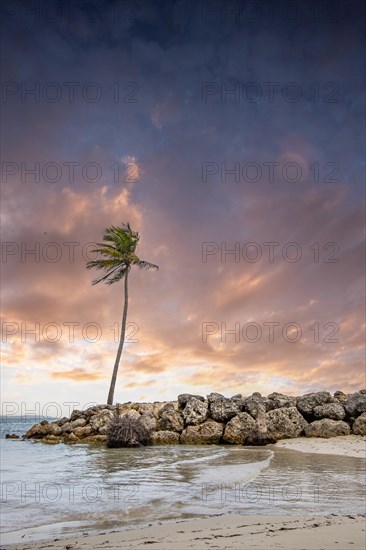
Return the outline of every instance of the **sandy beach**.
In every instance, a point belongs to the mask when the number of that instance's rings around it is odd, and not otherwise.
[[[55,549],[80,550],[89,548],[113,550],[119,548],[136,549],[151,545],[158,550],[203,549],[211,548],[224,549],[254,549],[323,550],[346,549],[361,550],[365,549],[366,533],[366,516],[356,515],[339,515],[331,514],[322,516],[312,515],[302,516],[258,515],[250,516],[231,514],[182,521],[162,523],[120,531],[114,530],[96,535],[83,534],[77,537],[2,546],[1,550],[5,548],[10,550]],[[366,438],[358,436],[346,436],[327,439],[303,438],[285,440],[278,442],[277,446],[308,453],[336,455],[365,458]]]
[[[7,546],[7,548],[23,550],[30,549],[65,549],[69,550],[102,549],[116,550],[120,548],[139,549],[149,545],[158,550],[168,550],[205,549],[209,548],[238,550],[247,549],[325,550],[344,549],[363,550],[365,547],[365,517],[359,516],[293,517],[289,518],[278,516],[255,516],[229,515],[185,521],[120,532],[114,532],[92,536],[83,536],[67,539],[20,545]]]
[[[276,443],[276,446],[303,452],[310,453],[335,455],[362,458],[366,458],[366,437],[354,435],[334,437],[327,439],[302,437],[294,439],[288,439],[282,440]]]

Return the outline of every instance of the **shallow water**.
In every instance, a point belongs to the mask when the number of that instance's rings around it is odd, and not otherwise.
[[[92,533],[108,529],[124,528],[161,521],[224,513],[263,514],[353,514],[365,512],[364,479],[365,460],[335,456],[306,454],[273,446],[259,449],[227,446],[168,446],[133,449],[109,449],[100,445],[46,445],[39,442],[2,439],[2,544],[54,537],[70,536],[82,532]],[[24,422],[2,425],[3,432],[24,433],[33,420],[27,426]]]

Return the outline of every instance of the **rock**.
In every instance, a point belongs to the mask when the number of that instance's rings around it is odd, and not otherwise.
[[[318,392],[306,394],[297,398],[296,402],[296,406],[299,412],[306,418],[311,417],[314,409],[317,406],[323,405],[332,401],[332,397],[330,393],[324,391],[322,392]]]
[[[42,439],[43,444],[44,443],[51,444],[57,444],[61,442],[60,438],[54,435],[47,435],[46,437]]]
[[[296,397],[292,397],[280,393],[274,392],[268,396],[268,398],[271,402],[272,406],[269,410],[271,410],[284,407],[295,407],[296,405]]]
[[[69,422],[69,419],[65,417],[61,418],[58,422],[58,424],[61,428],[65,423]]]
[[[152,445],[175,445],[179,444],[179,434],[175,432],[167,430],[162,430],[164,431],[160,431],[154,432],[151,436],[151,441]]]
[[[14,434],[9,434],[8,432],[5,436],[5,439],[19,439],[19,436],[13,433]]]
[[[226,422],[238,414],[241,410],[241,403],[237,401],[226,398],[219,398],[210,402],[209,407],[209,414],[213,420],[220,422]]]
[[[65,443],[74,443],[78,441],[78,440],[77,436],[73,433],[68,433],[70,434],[65,435],[65,440],[64,438]]]
[[[93,432],[97,433],[99,432],[101,428],[108,426],[110,422],[114,415],[113,411],[108,410],[104,410],[95,415],[90,417],[90,425],[93,431]],[[130,411],[126,414],[135,414],[139,416],[141,415],[135,411]]]
[[[268,435],[268,432],[262,433],[254,431],[245,436],[244,440],[243,445],[248,446],[265,446],[271,444],[275,444],[276,440]]]
[[[305,428],[305,433],[306,437],[316,437],[327,438],[344,435],[350,435],[350,427],[346,422],[342,421],[338,421],[324,418],[324,419],[315,421],[309,424]]]
[[[178,403],[180,408],[184,408],[190,399],[194,398],[200,401],[204,401],[204,397],[200,396],[201,395],[185,394],[180,394],[178,397]]]
[[[31,438],[39,439],[45,437],[49,432],[49,427],[48,422],[43,421],[37,424],[36,424],[29,429],[24,436],[26,439]]]
[[[243,397],[241,393],[239,393],[234,395],[230,398],[233,399],[241,399]]]
[[[140,421],[150,433],[157,429],[157,420],[153,413],[151,412],[145,412],[147,413],[143,413],[140,417]]]
[[[73,431],[75,428],[84,427],[86,424],[86,419],[82,417],[81,417],[72,421],[71,422],[71,426]]]
[[[84,413],[83,411],[77,410],[73,410],[73,411],[70,417],[70,422],[72,422],[82,417],[83,417]]]
[[[60,436],[63,432],[62,433],[62,428],[59,426],[57,422],[55,422],[48,425],[50,426],[49,430],[49,434],[53,436]]]
[[[266,415],[267,428],[269,437],[277,441],[277,440],[287,438],[295,438],[301,436],[307,424],[306,420],[302,416],[295,407],[283,407],[268,412]]]
[[[182,433],[180,437],[180,442],[183,444],[218,444],[220,441],[223,434],[224,429],[224,425],[213,420],[210,419],[199,425],[192,426],[188,426]]]
[[[235,444],[242,444],[245,438],[248,434],[254,430],[255,425],[255,421],[247,412],[242,412],[232,418],[226,425],[223,437],[223,440],[228,443]]]
[[[187,425],[196,425],[200,424],[206,420],[208,413],[208,407],[207,403],[202,401],[195,398],[191,398],[186,405],[183,414],[184,420]]]
[[[314,416],[319,419],[324,418],[329,418],[335,420],[343,420],[345,416],[345,411],[343,407],[339,401],[335,403],[328,403],[314,407],[313,412]]]
[[[218,399],[225,399],[225,396],[221,394],[214,392],[213,392],[208,395],[207,396],[207,400],[209,404],[214,401]]]
[[[159,424],[160,430],[167,431],[179,432],[179,433],[183,431],[184,427],[184,422],[182,416],[178,412],[174,410],[166,410],[162,415]]]
[[[334,398],[339,401],[342,405],[345,405],[347,401],[348,398],[346,394],[341,391],[336,391],[334,394]]]
[[[83,426],[77,427],[76,427],[73,433],[74,433],[76,437],[81,439],[88,436],[92,434],[92,429],[90,425],[82,427]]]
[[[254,418],[256,418],[258,413],[260,410],[265,411],[266,411],[266,406],[265,402],[258,392],[251,394],[251,396],[243,399],[243,405],[244,411],[248,413]]]
[[[365,436],[366,434],[366,412],[364,412],[353,422],[352,429],[353,434]]]
[[[345,405],[345,411],[349,417],[356,417],[365,412],[366,412],[366,394],[362,389],[361,391],[348,395],[347,403]]]
[[[72,432],[72,429],[71,422],[68,422],[64,424],[63,425],[61,428],[63,434],[67,434]]]
[[[161,417],[165,412],[172,411],[176,410],[176,404],[172,402],[167,402],[169,403],[165,403],[159,410],[159,417]]]

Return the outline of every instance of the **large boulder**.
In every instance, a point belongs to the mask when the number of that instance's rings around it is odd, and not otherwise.
[[[305,433],[306,437],[314,437],[327,438],[345,435],[350,435],[350,427],[346,422],[342,421],[338,421],[324,418],[324,419],[315,421],[309,424],[305,428]]]
[[[274,392],[267,396],[270,402],[270,409],[268,410],[271,410],[284,407],[295,407],[296,405],[296,397],[288,396],[280,393]]]
[[[242,400],[242,406],[244,411],[250,414],[253,418],[257,418],[259,411],[267,411],[266,403],[265,399],[261,395],[260,393],[256,392],[251,395],[251,396],[247,397]]]
[[[162,430],[164,431],[159,431],[152,433],[151,438],[151,443],[154,445],[175,445],[179,444],[179,435],[177,432],[166,430]]]
[[[95,434],[102,433],[106,434],[106,431],[114,415],[114,412],[110,410],[103,410],[97,414],[90,417],[90,425],[92,429]],[[134,413],[139,416],[141,416],[135,411],[130,411],[130,413]]]
[[[159,426],[160,430],[178,432],[178,433],[182,432],[184,428],[184,424],[183,417],[178,412],[173,409],[163,411],[159,422]]]
[[[58,424],[57,422],[54,422],[49,425],[49,429],[48,433],[53,436],[58,437],[62,435],[62,429]]]
[[[225,399],[225,396],[219,393],[215,392],[211,392],[208,396],[207,394],[207,400],[209,404],[209,405],[214,401],[218,399]]]
[[[295,438],[302,435],[307,424],[306,420],[302,416],[295,407],[284,407],[267,412],[266,419],[268,434],[269,437],[277,441],[278,440],[288,438]]]
[[[314,408],[321,405],[332,402],[333,398],[329,392],[321,391],[323,392],[317,392],[306,394],[297,398],[296,402],[296,406],[299,412],[307,419],[312,417]]]
[[[184,430],[180,436],[180,442],[183,444],[218,444],[222,437],[224,429],[224,424],[215,421],[210,419],[199,425],[193,426],[189,426]]]
[[[178,397],[178,403],[179,407],[183,409],[186,405],[190,399],[194,398],[200,400],[200,401],[204,401],[204,397],[199,395],[187,394],[180,394]]]
[[[156,431],[157,427],[157,420],[153,412],[144,412],[140,417],[140,422],[144,425],[146,429],[150,432]]]
[[[27,439],[32,438],[36,439],[40,439],[44,437],[50,433],[50,426],[47,421],[43,421],[37,424],[36,424],[29,429],[24,436]]]
[[[255,421],[247,412],[242,412],[232,418],[226,425],[223,437],[223,440],[228,443],[235,444],[242,444],[244,440],[248,435],[249,433],[253,432],[255,425]]]
[[[348,399],[347,395],[344,392],[340,391],[336,391],[334,394],[334,398],[338,401],[343,405],[345,405]]]
[[[197,425],[203,423],[207,419],[208,413],[208,404],[199,400],[195,398],[191,398],[186,405],[183,414],[184,420],[186,425]]]
[[[353,434],[365,436],[366,434],[366,412],[364,412],[353,422],[352,429]]]
[[[76,427],[73,432],[76,437],[81,439],[88,436],[92,434],[92,429],[90,425],[86,425],[88,426],[84,426]]]
[[[79,427],[84,427],[86,424],[87,423],[85,418],[84,417],[80,417],[70,422],[71,424],[72,430]]]
[[[328,403],[314,407],[313,412],[315,418],[320,419],[325,418],[329,418],[335,420],[343,420],[345,416],[345,411],[343,407],[340,402],[336,402],[332,403]]]
[[[366,390],[361,390],[361,391],[348,395],[347,403],[345,405],[345,411],[349,417],[356,417],[365,412],[366,412]]]
[[[214,400],[210,402],[209,407],[209,414],[212,419],[219,422],[226,422],[238,414],[241,410],[241,402],[235,399],[234,400],[227,398],[220,398]]]

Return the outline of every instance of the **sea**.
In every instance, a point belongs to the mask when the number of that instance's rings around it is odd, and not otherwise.
[[[68,537],[83,534],[93,534],[197,517],[227,514],[258,515],[320,515],[333,514],[352,515],[365,513],[365,460],[360,458],[310,454],[279,448],[275,445],[259,448],[224,445],[194,446],[159,446],[130,449],[109,449],[100,444],[48,445],[38,441],[5,438],[6,432],[22,436],[35,422],[35,418],[13,417],[1,418],[1,547],[7,544]]]

